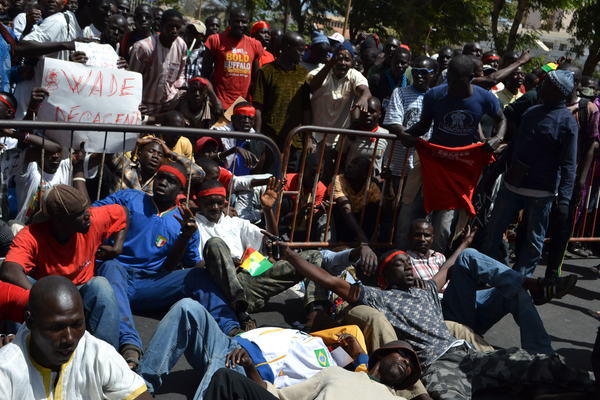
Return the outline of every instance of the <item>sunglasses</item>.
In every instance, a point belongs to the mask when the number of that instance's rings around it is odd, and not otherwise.
[[[432,73],[436,70],[433,69],[423,68],[412,68],[412,70],[414,73],[423,75],[427,74]]]

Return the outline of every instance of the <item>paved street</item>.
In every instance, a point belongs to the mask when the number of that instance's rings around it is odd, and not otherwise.
[[[600,321],[593,314],[600,309],[600,280],[594,266],[600,263],[600,259],[571,259],[566,262],[563,273],[573,273],[579,277],[578,285],[571,295],[539,307],[539,311],[547,329],[553,340],[553,346],[559,354],[563,356],[570,365],[591,370],[590,357]],[[169,376],[156,398],[166,400],[180,400],[192,398],[200,378],[199,374],[192,370],[186,360],[180,360],[175,369]],[[292,294],[287,291],[273,299],[265,311],[255,315],[259,326],[288,326],[300,318],[298,311],[303,303]],[[511,315],[506,316],[484,336],[492,345],[502,347],[520,346],[519,331]],[[158,321],[137,316],[136,321],[145,343],[149,340]],[[542,275],[545,267],[539,266],[537,272]]]

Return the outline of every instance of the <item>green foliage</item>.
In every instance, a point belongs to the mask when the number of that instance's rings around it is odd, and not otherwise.
[[[591,75],[600,61],[600,30],[597,28],[600,27],[600,0],[583,0],[581,5],[575,12],[571,23],[568,29],[578,41],[580,45],[575,49],[581,52],[584,46],[589,48],[589,54],[583,67],[583,73],[587,75]]]

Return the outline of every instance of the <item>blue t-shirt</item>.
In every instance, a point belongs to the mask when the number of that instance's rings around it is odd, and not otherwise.
[[[129,226],[122,254],[116,259],[126,267],[140,269],[150,274],[159,272],[171,250],[172,246],[180,235],[181,225],[175,217],[182,218],[179,209],[174,207],[160,214],[150,195],[141,191],[132,189],[125,189],[112,194],[101,200],[95,202],[92,206],[99,206],[111,204],[118,204],[126,207],[129,212]],[[182,261],[183,266],[193,266],[202,260],[199,250],[199,234],[197,230],[188,242]]]
[[[429,90],[425,95],[423,100],[422,119],[431,118],[433,122],[433,129],[430,142],[439,145],[449,147],[461,147],[470,145],[478,141],[479,137],[478,126],[483,115],[487,114],[493,117],[499,114],[501,109],[498,99],[490,92],[478,86],[472,85],[473,95],[463,99],[456,98],[448,95],[448,84],[443,84]]]

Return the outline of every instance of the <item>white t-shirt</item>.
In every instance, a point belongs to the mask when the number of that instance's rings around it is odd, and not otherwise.
[[[26,13],[24,11],[23,13],[16,14],[18,15],[13,19],[13,31],[15,34],[17,40],[21,40],[24,31],[26,27],[27,23]],[[32,27],[32,31],[37,29],[39,25],[35,23]]]
[[[38,195],[38,187],[40,184],[40,169],[35,161],[25,165],[25,157],[27,152],[23,151],[21,155],[20,165],[22,166],[18,174],[15,175],[15,182],[17,194],[18,213],[14,221],[20,224],[25,225],[38,208],[37,205],[39,200]],[[42,194],[50,188],[58,184],[62,184],[71,185],[72,164],[70,159],[66,158],[61,161],[57,170],[54,174],[44,173],[42,188],[41,192]]]
[[[230,250],[232,258],[241,260],[246,249],[250,247],[258,251],[262,248],[263,235],[260,231],[260,228],[253,224],[249,221],[238,217],[232,217],[222,214],[220,220],[216,223],[210,222],[207,218],[200,214],[196,214],[196,220],[200,234],[200,242],[199,251],[202,255],[204,247],[207,241],[213,237],[218,237],[225,241]]]
[[[29,345],[30,331],[23,325],[12,343],[0,348],[0,399],[22,400],[37,399],[61,399],[66,398],[70,400],[121,399],[133,399],[145,392],[147,388],[142,378],[128,368],[127,364],[111,345],[94,337],[86,331],[84,335],[80,340],[70,360],[61,367],[60,375],[35,363],[29,353]]]
[[[237,138],[219,138],[223,146],[224,152],[236,146]],[[231,122],[229,124],[217,126],[213,125],[210,129],[213,130],[229,132],[233,131],[233,126]],[[224,167],[229,169],[233,163],[238,153],[233,153],[226,157],[225,163]],[[252,127],[248,133],[255,133],[255,131]]]
[[[83,29],[82,34],[84,38],[89,39],[100,40],[101,32],[94,24],[92,24],[87,26]]]

